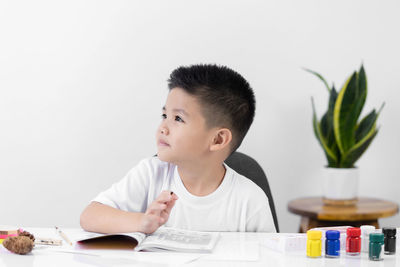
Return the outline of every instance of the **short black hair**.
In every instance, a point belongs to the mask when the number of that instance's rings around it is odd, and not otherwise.
[[[195,65],[179,67],[172,72],[168,81],[169,90],[176,88],[180,88],[189,94],[195,96],[201,104],[208,128],[219,126],[225,127],[231,130],[232,134],[231,154],[238,148],[249,129],[253,121],[255,114],[255,99],[253,91],[248,82],[237,72],[225,66],[221,66],[213,64],[197,64]]]

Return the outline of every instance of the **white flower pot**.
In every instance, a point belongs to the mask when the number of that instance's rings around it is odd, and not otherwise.
[[[325,174],[323,178],[323,196],[325,204],[336,204],[349,205],[354,204],[357,199],[358,192],[359,168],[325,168],[324,170]]]

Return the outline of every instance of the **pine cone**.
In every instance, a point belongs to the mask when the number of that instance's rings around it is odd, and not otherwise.
[[[14,237],[10,237],[6,238],[3,242],[3,246],[10,251],[17,254],[23,255],[28,253],[31,252],[34,246],[34,243],[30,237],[26,236],[18,236]]]
[[[24,231],[18,230],[18,236],[24,236],[29,237],[34,243],[35,239],[34,235],[33,235],[30,233],[26,231]]]

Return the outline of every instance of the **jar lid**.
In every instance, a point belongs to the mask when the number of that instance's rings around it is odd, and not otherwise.
[[[322,232],[317,230],[311,230],[307,231],[307,238],[315,240],[313,239],[321,239],[322,235]]]
[[[359,237],[361,233],[361,232],[360,228],[352,227],[354,228],[348,228],[347,230],[347,234],[348,238],[349,236],[354,237]]]
[[[329,239],[339,239],[340,237],[340,232],[335,230],[330,230],[326,231],[326,238]]]
[[[376,242],[383,243],[384,241],[384,234],[380,233],[371,233],[370,236],[370,242]]]
[[[362,236],[369,237],[369,234],[374,232],[375,231],[375,227],[371,225],[363,225],[360,227]]]
[[[395,236],[396,234],[396,228],[392,227],[386,227],[382,228],[382,233],[387,236]]]

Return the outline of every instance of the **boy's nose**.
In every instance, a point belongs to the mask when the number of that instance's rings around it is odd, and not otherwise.
[[[169,132],[167,127],[166,127],[162,125],[161,124],[160,130],[161,134],[168,135]]]

